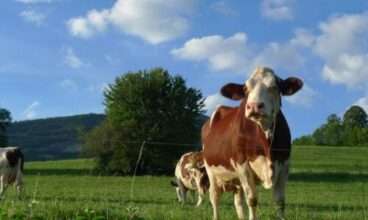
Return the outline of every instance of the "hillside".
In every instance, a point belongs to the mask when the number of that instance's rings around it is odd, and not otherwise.
[[[8,131],[9,137],[9,146],[20,146],[23,150],[26,156],[27,160],[40,160],[59,159],[76,157],[80,155],[80,144],[79,137],[82,132],[87,131],[99,124],[106,116],[102,114],[85,114],[81,115],[50,118],[15,122],[11,124]]]
[[[88,131],[96,126],[103,121],[106,115],[100,114],[85,114],[81,115],[50,118],[22,121],[12,123],[8,130],[9,140],[9,146],[20,146],[24,151],[27,160],[51,160],[73,158],[80,156],[80,142],[79,138],[82,133]],[[209,118],[202,114],[199,120],[199,127]]]

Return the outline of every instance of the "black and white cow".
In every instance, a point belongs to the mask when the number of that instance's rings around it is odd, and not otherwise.
[[[6,189],[9,185],[15,184],[17,191],[19,197],[22,189],[23,182],[22,177],[23,179],[24,156],[22,152],[19,147],[7,147],[3,148],[0,148],[0,197],[2,197]]]

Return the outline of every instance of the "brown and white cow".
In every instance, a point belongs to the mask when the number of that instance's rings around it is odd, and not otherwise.
[[[24,158],[23,154],[20,149],[21,148],[15,147],[6,147],[4,148],[0,148],[0,198],[2,197],[8,185],[15,184],[17,191],[19,197],[22,189],[23,181],[22,179],[23,177]]]
[[[242,206],[244,198],[244,191],[249,211],[249,220],[256,220],[257,197],[256,184],[260,183],[267,189],[273,188],[273,194],[278,207],[279,218],[284,218],[284,209],[285,197],[284,192],[288,174],[291,145],[290,131],[286,121],[280,109],[281,105],[281,95],[292,95],[304,86],[301,80],[293,77],[283,80],[276,75],[272,69],[259,66],[243,85],[231,83],[226,85],[220,91],[225,97],[241,101],[239,107],[219,107],[212,115],[202,128],[203,155],[210,184],[209,193],[213,211],[213,219],[218,219],[218,201],[224,185],[235,184],[234,197],[235,208],[239,219],[245,219]]]
[[[181,157],[176,166],[175,173],[176,181],[171,184],[176,187],[177,197],[179,201],[185,203],[186,201],[186,195],[189,190],[198,192],[198,198],[196,206],[200,206],[203,200],[205,192],[208,190],[209,186],[208,178],[205,169],[204,165],[202,152],[188,152]]]

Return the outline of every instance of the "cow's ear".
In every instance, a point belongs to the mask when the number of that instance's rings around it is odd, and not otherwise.
[[[221,93],[223,96],[233,100],[239,100],[243,98],[244,98],[244,88],[245,90],[244,84],[229,83],[225,85],[221,88]]]
[[[301,79],[294,77],[290,77],[282,81],[280,90],[282,95],[289,96],[294,94],[298,91],[303,87],[303,82]]]

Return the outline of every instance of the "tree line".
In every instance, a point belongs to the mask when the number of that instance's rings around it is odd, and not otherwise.
[[[364,109],[359,106],[354,105],[349,108],[344,114],[342,118],[335,114],[328,115],[326,122],[318,128],[310,135],[306,135],[295,139],[293,143],[297,145],[318,145],[341,146],[368,146],[368,125],[367,114]]]

